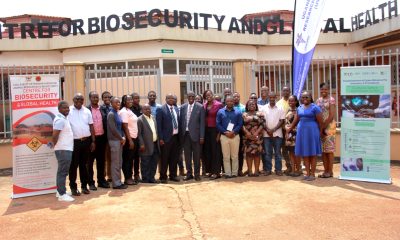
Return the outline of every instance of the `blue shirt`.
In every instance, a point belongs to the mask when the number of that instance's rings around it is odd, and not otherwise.
[[[260,96],[257,101],[257,105],[259,105],[263,106],[269,103],[268,98],[265,100],[263,100]]]
[[[234,109],[238,110],[242,113],[246,112],[245,111],[245,106],[243,104],[239,103],[240,104],[234,105]]]
[[[156,117],[157,108],[161,108],[159,107],[163,106],[157,103],[153,104],[155,105],[150,105],[151,109],[151,115],[154,117]]]
[[[111,110],[114,114],[115,124],[116,122],[116,127],[121,136],[124,136],[124,133],[122,129],[122,121],[118,113],[115,109],[111,109]]]
[[[241,111],[234,108],[233,110],[229,111],[224,107],[218,111],[216,119],[216,124],[217,130],[221,133],[223,133],[227,131],[228,124],[230,123],[234,124],[233,131],[236,134],[238,134],[243,125],[243,120]]]

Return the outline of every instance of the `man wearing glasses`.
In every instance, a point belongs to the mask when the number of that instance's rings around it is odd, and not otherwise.
[[[92,153],[95,149],[95,131],[94,131],[92,115],[89,109],[83,106],[84,101],[84,97],[81,93],[77,93],[73,99],[73,104],[70,108],[70,111],[68,117],[72,130],[73,134],[74,142],[73,154],[69,172],[69,178],[72,195],[77,196],[81,194],[77,188],[76,180],[77,176],[77,170],[79,165],[79,172],[81,184],[81,189],[84,194],[89,194],[90,192],[88,188],[88,171],[86,166],[89,160],[90,151]]]

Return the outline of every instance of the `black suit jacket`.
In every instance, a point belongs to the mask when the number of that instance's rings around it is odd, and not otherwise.
[[[205,125],[205,111],[202,105],[196,102],[194,102],[188,126],[189,133],[191,138],[193,142],[198,142],[201,138],[204,139]],[[190,104],[186,103],[181,106],[180,113],[180,125],[179,123],[180,131],[180,139],[182,143],[183,143],[187,125],[187,113],[189,110],[189,105]]]
[[[159,140],[163,140],[165,142],[169,142],[173,135],[173,128],[172,119],[169,106],[165,103],[162,107],[157,109],[156,117],[157,123],[157,129]],[[175,110],[177,117],[176,122],[177,120],[178,126],[178,133],[179,135],[179,130],[180,116],[178,107],[174,106],[173,107]]]

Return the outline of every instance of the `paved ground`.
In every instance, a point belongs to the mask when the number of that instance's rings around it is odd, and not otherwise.
[[[11,188],[11,176],[0,176],[0,239],[158,239],[364,239],[400,239],[400,166],[392,166],[393,185],[345,181],[336,179],[319,179],[311,183],[306,183],[297,178],[272,176],[255,178],[242,177],[231,180],[208,181],[160,185],[147,185],[143,184],[123,190],[100,190],[85,196],[77,197],[73,204],[58,202],[54,194],[13,200],[9,199]],[[339,165],[335,165],[337,175]]]

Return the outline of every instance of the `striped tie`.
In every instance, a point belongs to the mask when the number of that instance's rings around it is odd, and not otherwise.
[[[170,107],[171,111],[171,113],[170,111],[172,119],[173,127],[175,129],[177,129],[178,125],[177,127],[177,122],[173,111],[173,107]]]
[[[191,114],[192,110],[192,105],[189,105],[189,108],[187,116],[187,127],[188,129]]]

